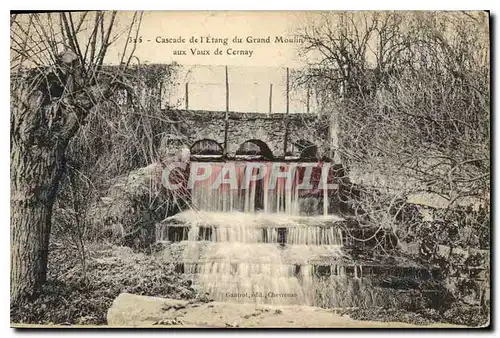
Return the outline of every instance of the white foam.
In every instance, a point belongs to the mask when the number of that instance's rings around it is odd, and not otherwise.
[[[337,215],[326,215],[310,216],[294,215],[283,213],[270,213],[258,212],[254,213],[235,211],[227,212],[187,210],[165,219],[165,223],[174,220],[196,226],[206,226],[231,227],[244,226],[245,228],[254,227],[269,227],[269,225],[280,227],[301,227],[314,225],[319,226],[325,226],[330,225],[335,222],[343,221],[343,218]]]

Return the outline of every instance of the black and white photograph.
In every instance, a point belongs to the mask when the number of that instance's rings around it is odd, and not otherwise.
[[[233,330],[243,328],[411,328],[486,329],[491,324],[491,150],[492,130],[490,13],[486,11],[214,11],[118,11],[10,11],[10,325],[14,328],[216,328]]]

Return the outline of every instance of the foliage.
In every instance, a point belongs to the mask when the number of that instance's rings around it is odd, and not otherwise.
[[[318,20],[303,27],[299,33],[305,42],[303,52],[309,61],[309,67],[296,75],[295,84],[312,88],[322,108],[320,113],[331,115],[332,126],[338,132],[337,151],[343,164],[349,168],[349,177],[357,184],[358,192],[345,201],[354,212],[354,219],[374,230],[372,238],[357,240],[382,242],[380,234],[387,233],[397,238],[400,249],[408,243],[415,243],[419,251],[412,253],[419,262],[439,267],[455,300],[454,307],[460,307],[474,298],[487,307],[483,290],[489,290],[489,258],[487,254],[490,238],[490,92],[489,35],[487,14],[478,12],[336,12],[317,15]],[[408,203],[410,196],[436,195],[445,201],[444,208],[431,211],[431,220],[423,216],[430,212]],[[378,252],[389,256],[395,253],[377,244]],[[465,322],[475,322],[465,314]],[[478,279],[478,271],[487,274]]]
[[[461,305],[454,306],[443,314],[443,320],[452,324],[465,325],[475,327],[482,327],[490,325],[490,310],[489,306],[485,306],[479,307],[480,306],[473,307]]]
[[[122,78],[129,84],[133,84],[115,92],[106,103],[96,107],[71,141],[66,154],[65,169],[54,214],[55,222],[54,226],[56,238],[66,238],[75,243],[79,243],[83,266],[85,261],[84,247],[86,242],[104,237],[110,240],[115,239],[117,244],[135,245],[140,241],[142,246],[148,246],[151,241],[154,223],[165,216],[164,203],[168,198],[156,179],[160,175],[139,174],[137,169],[162,160],[161,155],[157,151],[162,137],[166,131],[170,130],[170,122],[163,117],[159,93],[166,84],[171,82],[175,75],[176,65],[145,65],[126,68]],[[106,66],[102,71],[110,75],[122,72],[120,67]],[[102,200],[111,198],[114,210],[105,211]],[[116,217],[106,218],[104,214],[111,214]],[[136,182],[126,182],[137,178]],[[95,217],[100,212],[102,217]]]
[[[65,170],[68,145],[93,111],[102,104],[106,104],[115,91],[127,86],[123,79],[123,71],[129,64],[135,49],[135,45],[127,53],[128,39],[125,40],[119,71],[111,76],[102,70],[108,50],[124,32],[115,32],[117,12],[95,12],[75,13],[62,12],[58,13],[11,15],[10,35],[11,47],[11,151],[12,190],[11,253],[11,301],[15,303],[37,292],[46,280],[49,246],[53,209]],[[127,26],[129,35],[134,31],[138,34],[142,14],[135,13]],[[84,257],[84,246],[80,239],[79,250]],[[70,176],[72,188],[76,189],[74,176]],[[75,215],[79,215],[82,210],[73,210]]]
[[[477,327],[489,325],[489,311],[479,307],[469,307],[455,306],[443,313],[434,309],[423,309],[416,312],[412,311],[408,311],[398,308],[381,308],[359,309],[354,309],[341,312],[347,314],[352,318],[359,320],[364,320],[388,322],[403,322],[423,326],[435,323],[447,323],[459,325],[464,325],[472,327]]]
[[[84,279],[77,251],[67,245],[55,244],[51,247],[49,267],[49,279],[37,297],[16,307],[11,308],[11,321],[18,323],[61,324],[94,324],[99,325],[106,324],[106,314],[114,299],[122,292],[178,299],[190,299],[195,297],[194,290],[190,287],[191,281],[185,279],[175,271],[173,266],[162,261],[160,256],[135,253],[129,248],[100,243],[88,245],[88,264],[87,278]]]
[[[326,112],[330,111],[339,134],[338,152],[346,165],[365,174],[372,174],[386,181],[380,188],[404,189],[405,194],[413,192],[431,192],[443,197],[452,205],[463,197],[473,197],[489,203],[490,132],[489,128],[490,112],[488,23],[485,13],[374,12],[370,13],[338,12],[323,15],[319,21],[305,27],[300,33],[305,41],[304,52],[314,62],[295,80],[300,84],[309,86],[315,90]]]
[[[29,189],[47,189],[51,194],[41,204],[47,206],[55,221],[52,228],[50,218],[43,224],[36,224],[37,229],[55,229],[55,240],[64,240],[77,250],[84,276],[88,267],[86,261],[86,243],[104,233],[98,230],[107,224],[90,224],[93,211],[106,193],[112,177],[127,175],[129,171],[161,160],[157,151],[160,140],[172,122],[163,117],[161,95],[171,83],[176,65],[130,66],[136,46],[125,41],[119,66],[103,65],[109,47],[117,44],[127,30],[129,35],[138,34],[142,18],[142,13],[92,12],[72,13],[62,12],[45,14],[11,15],[11,96],[14,108],[11,115],[12,145],[18,146],[11,151],[13,158],[36,162],[25,166],[46,165],[46,172],[35,176],[38,181],[31,184]],[[152,188],[141,194],[128,194],[120,205],[131,226],[123,230],[125,241],[134,242],[136,228],[151,228],[159,215],[163,216],[157,189]],[[42,271],[29,283],[39,285],[45,280],[47,248],[36,249],[32,252],[39,253],[41,264],[27,258],[19,264],[33,265]],[[35,144],[40,151],[40,158],[29,156],[28,151]],[[41,240],[29,241],[35,244],[49,242],[50,231],[46,231]],[[116,29],[125,17],[125,30]],[[13,163],[14,177],[18,167],[23,167]],[[25,210],[17,213],[27,215],[31,211]],[[31,293],[32,287],[21,286]],[[48,163],[37,163],[44,160],[48,155]],[[34,198],[45,195],[37,192]]]

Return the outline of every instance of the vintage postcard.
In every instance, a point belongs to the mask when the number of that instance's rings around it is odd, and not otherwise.
[[[11,292],[11,327],[74,327],[322,328],[485,328],[490,326],[490,145],[490,17],[487,11],[188,11],[92,11],[84,12],[10,13],[10,48]]]

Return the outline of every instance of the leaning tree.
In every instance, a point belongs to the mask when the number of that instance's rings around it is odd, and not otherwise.
[[[138,35],[143,14],[124,14],[122,18],[115,12],[83,12],[79,13],[11,14],[11,207],[11,304],[15,304],[35,294],[46,279],[52,211],[65,165],[65,153],[70,141],[95,108],[110,98],[116,89],[125,85],[121,72],[127,67],[135,50],[135,45],[128,45],[128,39],[119,37]],[[117,71],[112,74],[103,71],[106,55],[120,47],[121,60]]]

